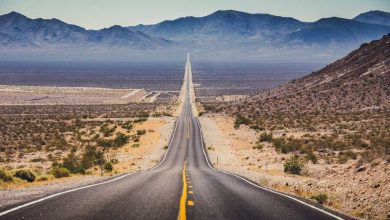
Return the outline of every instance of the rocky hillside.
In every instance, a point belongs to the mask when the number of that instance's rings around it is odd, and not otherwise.
[[[241,103],[236,106],[236,110],[241,111],[245,109],[253,116],[265,111],[280,112],[345,112],[371,110],[390,110],[390,34],[378,40],[365,44],[345,57],[327,66],[319,71],[281,86],[268,92],[260,94],[245,102]]]

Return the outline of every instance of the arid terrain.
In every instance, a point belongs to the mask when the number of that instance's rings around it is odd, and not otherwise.
[[[0,200],[1,206],[6,206],[26,200],[40,197],[44,195],[100,181],[114,175],[148,169],[156,165],[161,159],[166,151],[169,138],[173,129],[174,121],[172,114],[177,104],[159,103],[146,103],[77,105],[23,105],[15,101],[14,105],[0,105],[0,168],[0,178]]]
[[[38,86],[20,86],[0,85],[0,101],[1,105],[69,105],[80,104],[84,105],[101,104],[124,104],[138,102],[152,103],[153,102],[174,102],[177,98],[177,92],[157,91],[147,91],[143,89],[117,89],[103,88],[81,87],[60,87]]]
[[[316,201],[314,197],[324,193],[328,198],[323,204],[356,217],[379,219],[386,219],[389,208],[390,194],[389,186],[390,180],[390,165],[387,161],[378,158],[366,163],[362,149],[354,149],[347,151],[325,149],[308,154],[303,153],[307,149],[301,149],[286,153],[280,152],[269,142],[259,142],[260,137],[263,132],[256,131],[244,125],[238,129],[234,128],[234,118],[223,114],[205,114],[200,118],[207,150],[211,161],[216,168],[238,174],[256,182],[263,186]],[[285,140],[291,139],[305,141],[309,135],[320,137],[329,133],[324,131],[312,132],[296,129],[272,130],[273,138],[281,138]],[[304,158],[302,171],[299,176],[284,172],[284,165],[286,160],[296,156]],[[342,152],[346,152],[344,157]]]
[[[220,102],[201,102],[201,121],[207,149],[213,163],[217,168],[240,174],[262,185],[309,199],[359,218],[378,219],[387,219],[390,211],[390,85],[390,34],[381,39],[362,46],[345,57],[319,71],[271,90],[240,101]]]

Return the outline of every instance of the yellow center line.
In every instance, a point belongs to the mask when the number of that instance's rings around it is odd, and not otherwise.
[[[187,182],[185,176],[186,178],[186,161],[185,161],[183,169],[183,176],[182,174],[183,186],[182,195],[181,195],[179,211],[178,220],[186,220],[186,210],[187,192]]]

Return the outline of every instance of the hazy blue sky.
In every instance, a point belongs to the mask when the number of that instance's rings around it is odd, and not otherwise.
[[[0,0],[0,14],[6,14],[14,10],[32,18],[57,18],[66,22],[79,25],[86,28],[97,29],[110,26],[117,24],[124,26],[139,24],[141,23],[146,24],[156,23],[166,19],[173,19],[184,16],[203,16],[221,9],[231,9],[254,13],[267,13],[276,15],[293,17],[305,21],[314,21],[324,17],[336,16],[340,17],[351,18],[362,12],[373,10],[379,10],[390,11],[390,0]]]

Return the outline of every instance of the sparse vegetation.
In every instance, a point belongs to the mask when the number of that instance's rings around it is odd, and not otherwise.
[[[70,172],[67,168],[61,167],[56,167],[58,166],[54,167],[53,166],[52,173],[55,178],[59,178],[68,177],[70,176]]]
[[[300,175],[303,168],[304,168],[304,164],[301,159],[295,156],[292,156],[284,162],[284,172],[293,174]]]
[[[136,148],[140,147],[140,144],[138,143],[133,144],[131,147]]]
[[[271,133],[264,132],[260,135],[259,140],[259,142],[272,142],[273,138],[273,134]]]
[[[311,198],[315,200],[320,204],[325,204],[327,202],[328,198],[329,197],[325,194],[324,193],[320,193],[320,194],[312,196]]]
[[[144,129],[140,130],[137,130],[137,135],[141,136],[142,135],[146,134],[146,130]]]
[[[45,181],[49,180],[49,177],[46,175],[41,175],[37,177],[36,180],[36,181],[40,182],[38,181]]]
[[[248,125],[250,124],[250,120],[244,116],[240,114],[237,114],[236,117],[234,124],[234,128],[238,129],[242,124],[244,125]]]
[[[22,106],[0,106],[0,159],[0,163],[6,164],[9,170],[20,168],[17,161],[24,161],[30,163],[27,168],[36,170],[43,175],[56,171],[60,168],[65,168],[71,173],[79,173],[83,174],[92,173],[90,169],[96,166],[102,167],[101,161],[106,159],[111,149],[117,149],[131,142],[135,143],[140,141],[140,135],[146,134],[146,130],[133,131],[135,124],[145,122],[148,118],[150,113],[163,104],[132,104],[130,109],[128,105],[88,105]],[[108,117],[117,118],[135,118],[131,120],[117,120],[103,119]],[[163,115],[169,115],[169,111],[164,111]]]
[[[105,171],[111,172],[113,170],[113,166],[111,162],[106,162],[103,167]]]
[[[127,135],[121,133],[117,133],[117,134],[114,140],[113,141],[113,145],[118,148],[118,147],[122,147],[124,145],[129,142],[130,137]]]
[[[254,147],[252,148],[255,149],[260,150],[264,148],[264,145],[260,143],[256,143]]]
[[[14,177],[16,177],[20,179],[25,180],[28,182],[34,182],[34,181],[36,178],[36,174],[32,171],[29,169],[19,169],[15,171],[14,172]]]
[[[4,182],[12,182],[13,178],[11,174],[7,171],[3,169],[0,169],[0,180]]]

